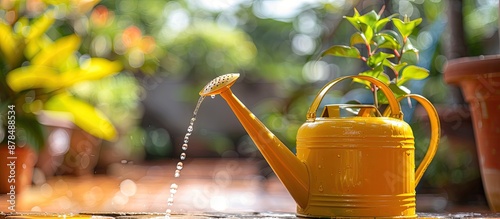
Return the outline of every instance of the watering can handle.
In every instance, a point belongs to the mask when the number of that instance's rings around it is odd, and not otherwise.
[[[433,106],[431,102],[424,97],[419,95],[413,94],[408,94],[399,98],[398,97],[398,102],[405,98],[413,98],[423,106],[427,113],[429,118],[431,129],[431,133],[430,142],[426,153],[420,164],[417,169],[415,175],[415,185],[417,185],[422,177],[425,171],[434,157],[436,153],[438,146],[440,135],[440,123],[438,115],[436,110]],[[383,116],[389,115],[391,109],[388,108],[384,111]]]
[[[400,108],[399,101],[395,97],[390,88],[381,81],[373,77],[369,76],[355,75],[357,76],[347,76],[341,77],[331,81],[322,88],[315,98],[310,107],[307,113],[307,121],[314,121],[316,117],[316,112],[322,100],[326,93],[330,90],[332,86],[345,79],[352,78],[352,79],[356,78],[368,81],[372,83],[382,90],[386,96],[389,102],[389,109],[390,109],[389,113],[394,112],[390,116],[395,118],[402,119],[402,113]]]

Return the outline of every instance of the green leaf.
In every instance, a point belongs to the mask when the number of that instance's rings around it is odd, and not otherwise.
[[[403,54],[408,52],[412,52],[416,54],[417,56],[417,60],[418,58],[419,51],[416,47],[415,48],[411,42],[411,40],[408,40],[405,45],[402,52]]]
[[[412,33],[416,26],[417,26],[421,23],[422,19],[423,18],[418,18],[412,21],[405,22],[400,19],[396,18],[393,18],[392,20],[395,26],[396,27],[403,37],[403,39],[405,39]]]
[[[429,74],[429,71],[426,69],[418,66],[412,65],[410,65],[403,69],[400,75],[400,77],[397,84],[400,85],[404,84],[407,81],[412,79],[417,80],[421,80],[427,78]]]
[[[361,75],[373,77],[378,79],[387,84],[390,82],[390,78],[384,72],[383,74],[383,69],[381,66],[374,69],[368,70],[364,72],[359,73],[358,75]],[[353,81],[354,82],[360,83],[365,85],[368,87],[372,86],[370,85],[372,84],[368,81],[360,79],[354,78]]]
[[[368,58],[367,63],[368,66],[372,68],[375,68],[382,65],[387,58],[391,58],[396,57],[392,54],[381,52],[377,53],[376,53]]]
[[[387,33],[380,33],[376,36],[379,37],[381,39],[379,43],[378,44],[378,48],[385,48],[394,50],[398,50],[402,47],[401,46],[397,39],[391,35]]]
[[[321,57],[328,55],[343,57],[354,58],[359,58],[362,56],[361,55],[358,49],[354,47],[339,45],[335,45],[326,50],[322,53]]]
[[[367,41],[365,37],[362,33],[358,32],[355,32],[351,37],[350,41],[350,45],[351,47],[357,44],[368,44],[366,43]]]
[[[372,29],[372,31],[376,29],[376,24],[378,21],[380,17],[379,16],[374,10],[371,11],[359,17],[358,21],[364,24],[365,24]]]
[[[375,31],[376,33],[380,32],[391,19],[395,16],[397,16],[397,14],[393,14],[389,16],[384,18],[377,21],[375,25]]]
[[[387,74],[383,73],[382,73],[376,78],[378,79],[386,84],[389,84],[390,82],[390,78]]]
[[[364,24],[361,24],[362,27],[363,25],[364,32],[355,32],[351,37],[350,41],[350,45],[353,46],[357,44],[360,44],[369,45],[373,37],[373,33],[372,29]]]
[[[398,72],[402,72],[401,71],[404,67],[408,65],[409,64],[405,62],[401,62],[403,63],[400,63],[394,66],[394,69],[398,71]]]
[[[385,59],[384,61],[383,59],[382,65],[385,66],[390,67],[388,68],[393,68],[396,64],[387,59]]]
[[[392,68],[395,74],[395,77],[398,78],[400,77],[402,69],[404,69],[408,64],[405,62],[401,62],[403,63],[400,63],[396,65],[392,66],[394,67]],[[398,85],[400,85],[399,83]]]
[[[411,40],[407,40],[407,41],[404,47],[401,55],[401,59],[410,63],[417,63],[419,59],[419,50],[412,45]]]
[[[374,35],[373,28],[367,25],[362,23],[361,25],[362,29],[362,33],[364,36],[366,40],[366,43],[367,45],[370,44]]]
[[[105,115],[100,111],[89,104],[75,98],[67,93],[62,93],[52,97],[45,103],[44,108],[47,110],[66,112],[70,113],[73,117],[74,124],[90,134],[102,139],[109,140],[115,140],[117,133],[113,125]]]
[[[387,86],[390,88],[396,99],[402,96],[406,95],[410,93],[409,89],[403,86],[399,86],[392,82]],[[387,104],[389,103],[387,98],[385,94],[379,89],[378,91],[377,89],[377,99],[380,105],[381,104]]]
[[[390,61],[386,59],[383,63],[383,65],[388,67],[392,69],[396,77],[399,77],[399,75],[401,71],[407,64],[408,63],[404,62],[397,64]]]
[[[360,15],[356,8],[354,8],[354,15],[352,17],[344,16],[344,18],[348,20],[358,31],[361,31],[361,28],[359,20]]]

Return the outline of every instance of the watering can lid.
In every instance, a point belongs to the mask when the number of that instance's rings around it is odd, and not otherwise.
[[[381,117],[381,115],[379,111],[374,105],[354,104],[328,104],[330,105],[325,105],[325,106],[321,115],[322,118],[330,118],[351,117],[355,116],[358,117]]]
[[[352,79],[357,79],[366,80],[372,83],[378,87],[386,96],[389,103],[390,114],[389,116],[394,118],[401,119],[403,118],[403,114],[400,107],[398,100],[397,100],[389,87],[379,80],[375,78],[370,76],[357,75],[355,76],[347,76],[341,77],[331,81],[322,88],[312,103],[306,115],[307,121],[314,121],[316,118],[316,112],[323,98],[328,90],[333,86],[339,82],[343,80],[351,78]]]

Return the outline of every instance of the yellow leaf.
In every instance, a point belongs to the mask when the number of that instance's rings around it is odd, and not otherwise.
[[[37,39],[45,33],[50,27],[54,22],[55,19],[52,11],[49,11],[39,18],[31,25],[30,30],[26,38],[28,44],[32,39]]]
[[[44,66],[40,66],[30,65],[32,66],[21,67],[13,70],[8,73],[6,79],[7,83],[11,89],[17,92],[28,89],[41,88],[55,89],[61,87],[60,75],[52,68]]]
[[[87,103],[75,98],[68,93],[61,93],[50,98],[45,104],[44,108],[47,110],[67,112],[73,114],[73,120],[74,124],[90,134],[103,139],[108,140],[115,140],[117,133],[113,125],[105,115],[99,110]]]
[[[69,57],[71,55],[79,48],[80,44],[80,38],[75,35],[68,35],[70,36],[63,37],[54,42],[51,46],[46,47],[35,56],[32,60],[31,64],[36,65],[44,65],[53,67],[57,67],[63,64]]]
[[[45,36],[41,36],[41,37],[30,40],[26,45],[24,52],[25,57],[30,60],[39,52],[45,48],[53,43],[51,39],[49,37]]]
[[[117,61],[110,61],[106,59],[102,58],[90,58],[81,65],[80,68],[72,71],[65,72],[63,79],[65,86],[69,86],[79,82],[91,80],[95,80],[100,79],[117,73],[122,70],[122,65]]]
[[[0,20],[0,51],[2,54],[1,58],[2,57],[6,60],[9,68],[13,68],[17,65],[20,60],[20,53],[21,55],[23,49],[23,45],[21,45],[21,40],[16,36],[12,30],[11,26],[5,23]]]

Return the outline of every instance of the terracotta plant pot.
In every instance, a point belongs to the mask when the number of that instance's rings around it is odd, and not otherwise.
[[[51,112],[45,112],[39,115],[38,120],[45,126],[45,130],[48,136],[46,140],[45,145],[40,152],[38,162],[35,166],[44,173],[46,177],[51,177],[55,175],[72,175],[77,176],[90,175],[94,174],[94,169],[99,158],[100,148],[102,140],[95,137],[89,134],[80,128],[76,126],[69,120],[62,115]]]
[[[469,105],[472,116],[481,172],[485,193],[490,207],[492,211],[500,212],[500,110],[500,56],[481,56],[483,57],[466,58],[462,58],[449,61],[445,69],[444,78],[447,83],[459,85],[465,98]]]
[[[9,150],[7,145],[0,144],[0,149],[0,194],[12,194],[11,186],[15,186],[14,193],[18,194],[30,186],[32,181],[33,170],[36,160],[36,153],[30,148],[26,146],[24,147],[16,147],[14,155],[9,154]]]

